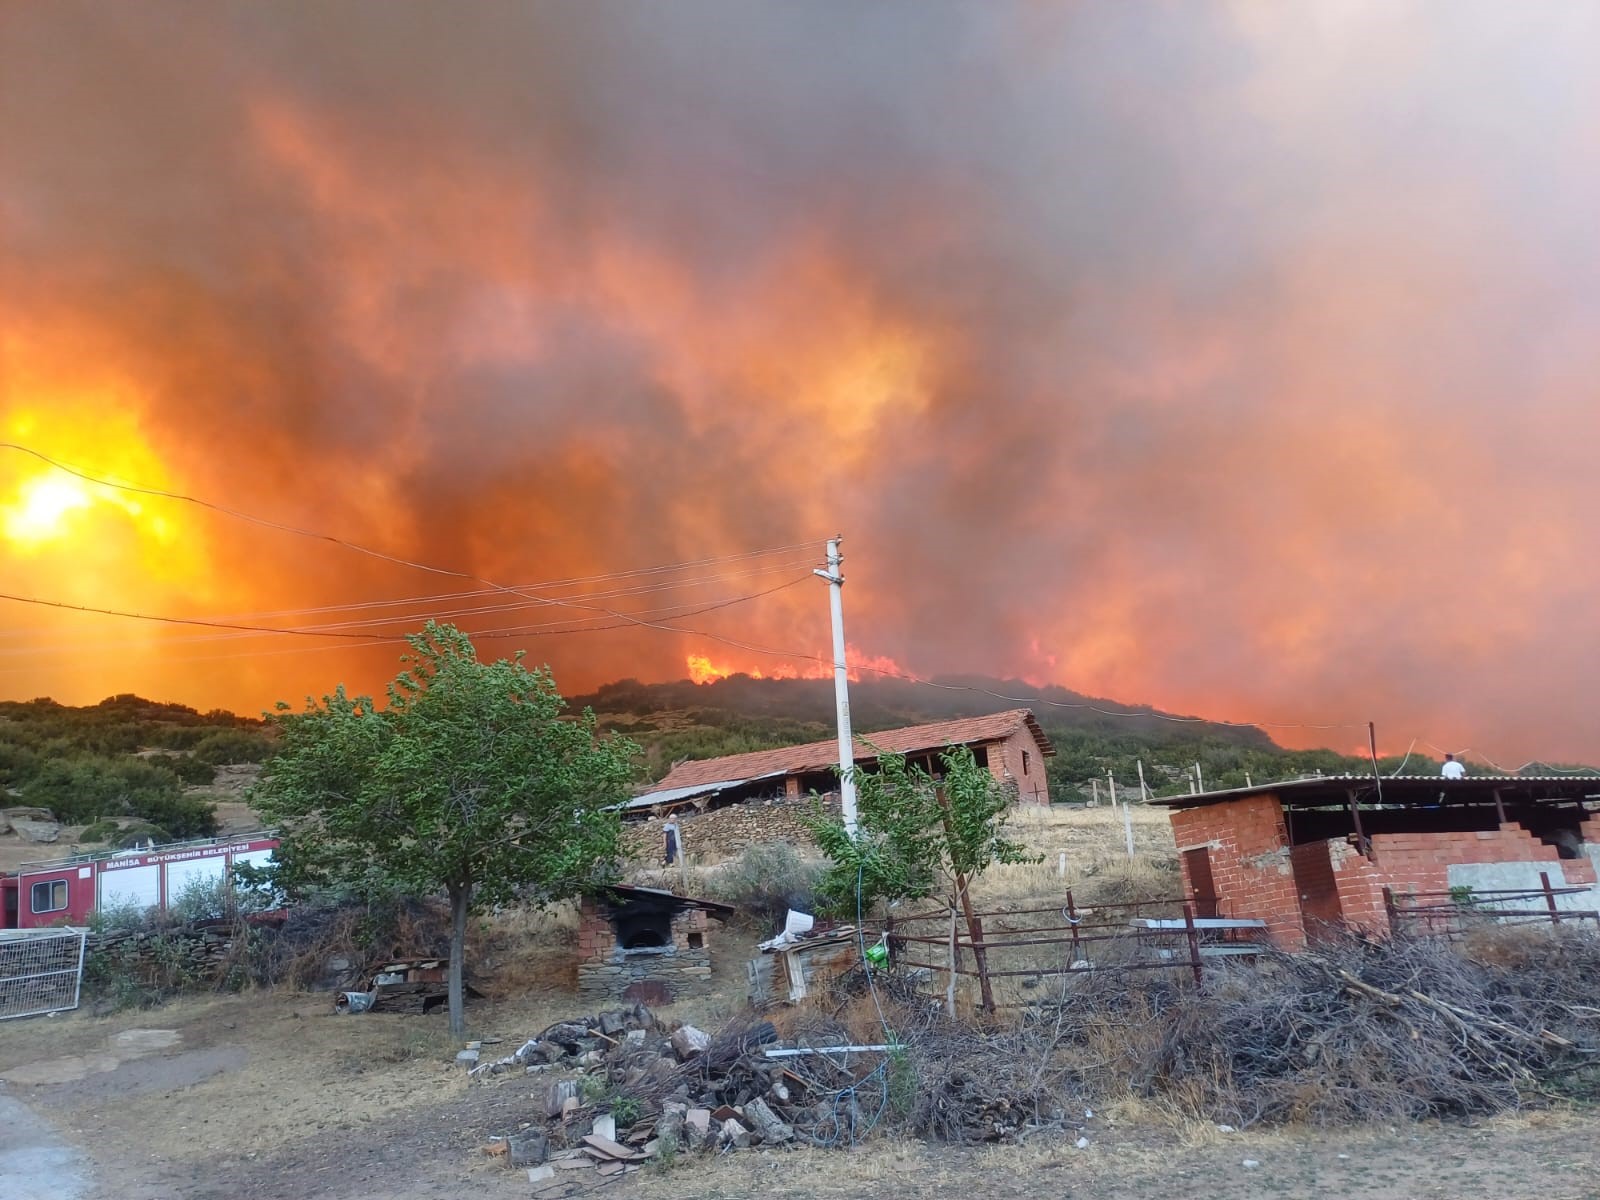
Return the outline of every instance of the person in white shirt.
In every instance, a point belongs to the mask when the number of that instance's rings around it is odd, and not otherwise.
[[[1465,769],[1463,764],[1455,759],[1454,755],[1447,753],[1441,771],[1442,777],[1448,779],[1459,779],[1465,777]]]

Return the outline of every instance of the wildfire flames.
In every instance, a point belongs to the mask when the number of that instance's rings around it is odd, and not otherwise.
[[[1595,755],[1585,697],[1600,656],[1590,632],[1600,530],[1595,279],[1575,257],[1600,206],[1599,44],[1580,5],[1519,14],[1519,54],[1504,55],[1501,5],[1468,3],[1423,38],[1402,10],[1371,4],[1316,18],[1293,6],[1056,6],[465,6],[356,1],[328,8],[60,3],[9,6],[0,47],[0,437],[102,476],[178,493],[452,573],[432,573],[155,495],[104,487],[0,449],[0,592],[57,603],[346,634],[320,637],[180,626],[2,602],[0,694],[90,701],[126,689],[250,711],[334,686],[373,689],[395,668],[394,633],[449,611],[493,654],[525,648],[572,692],[615,678],[826,677],[830,641],[817,540],[842,530],[855,669],[1025,678],[1222,718],[1354,724],[1358,731],[1274,730],[1285,741],[1349,741],[1373,718],[1384,736],[1544,757]],[[670,576],[617,574],[712,558],[720,563]],[[805,547],[734,562],[720,556],[805,542]],[[533,601],[476,582],[538,586]],[[747,655],[719,637],[783,651]]]
[[[833,678],[834,670],[827,655],[818,653],[816,661],[800,663],[780,661],[766,664],[736,667],[715,659],[709,653],[689,653],[685,659],[686,677],[696,684],[711,683],[740,673],[755,679],[812,679]],[[907,677],[911,674],[889,657],[865,654],[852,644],[846,644],[847,678],[852,681],[882,676]]]

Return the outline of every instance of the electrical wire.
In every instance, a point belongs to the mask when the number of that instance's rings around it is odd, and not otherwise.
[[[723,640],[716,635],[637,618],[602,605],[584,604],[571,600],[542,596],[526,589],[510,587],[470,572],[437,566],[385,553],[346,539],[266,519],[190,495],[99,477],[16,443],[0,442],[0,449],[9,449],[23,453],[89,482],[137,494],[150,495],[189,503],[253,524],[317,541],[327,542],[370,557],[433,574],[467,580],[544,605],[595,611],[632,624],[677,633],[690,633],[716,640]],[[789,548],[810,548],[819,542],[795,543]]]
[[[472,580],[496,590],[507,590],[503,586],[458,570],[436,566],[379,551],[340,537],[271,520],[192,495],[95,475],[83,469],[63,462],[32,448],[13,442],[0,442],[0,450],[11,450],[31,457],[86,482],[134,494],[152,496],[191,504],[262,527],[314,540],[324,541],[354,552],[423,572]],[[794,544],[780,549],[810,549],[821,543],[814,541]],[[723,560],[724,555],[715,558],[699,560],[701,564]],[[641,573],[669,568],[642,568]],[[627,573],[612,573],[598,578],[608,578]]]
[[[492,589],[478,590],[404,599],[355,602],[311,608],[271,610],[213,615],[206,619],[219,622],[259,622],[279,617],[381,608],[479,597],[498,594]],[[738,571],[581,595],[585,599],[608,599],[683,589],[809,567],[810,560],[789,560]],[[427,609],[422,611],[291,627],[299,629],[327,629],[354,628],[391,622],[495,612],[508,612],[541,606],[532,602],[511,604],[485,605],[447,610]],[[0,631],[0,637],[29,637],[29,631]],[[208,635],[196,639],[213,640]],[[216,637],[233,637],[239,635],[229,634]],[[543,585],[518,585],[526,587]]]
[[[516,603],[447,610],[429,610],[348,621],[296,626],[270,626],[276,632],[305,635],[316,632],[369,630],[373,627],[432,619],[436,620],[475,615],[509,613],[542,606],[530,603]],[[680,587],[705,586],[718,582],[769,574],[778,569],[795,570],[808,564],[784,563],[777,566],[702,578],[664,587],[641,590],[655,591],[674,590]],[[52,644],[35,640],[24,647],[0,647],[0,658],[19,655],[28,656],[60,652],[57,647],[65,645],[73,652],[93,651],[97,644],[78,641]],[[251,625],[248,630],[174,637],[167,644],[215,643],[260,637],[260,626]],[[675,614],[679,609],[695,607],[700,601],[689,601],[654,609],[640,610],[641,615]],[[575,617],[528,627],[532,629],[552,628],[577,622],[602,620],[602,615]],[[204,619],[231,627],[239,619],[231,616],[215,616]],[[98,645],[103,649],[118,649],[121,643],[103,642]],[[24,636],[23,630],[13,636]]]
[[[1405,755],[1402,759],[1398,767],[1391,774],[1391,778],[1397,777],[1401,772],[1408,761],[1419,739],[1414,737],[1411,742]]]
[[[1600,775],[1600,770],[1588,767],[1566,768],[1553,767],[1539,760],[1530,760],[1513,769],[1505,768],[1486,755],[1470,748],[1454,751],[1448,751],[1430,742],[1419,738],[1426,747],[1442,754],[1452,754],[1459,759],[1464,759],[1468,755],[1475,754],[1482,761],[1501,774],[1510,776],[1519,774],[1531,767],[1542,767],[1552,773],[1579,776],[1593,776]]]
[[[0,600],[86,613],[175,625],[241,630],[257,633],[358,640],[371,644],[405,642],[407,635],[402,633],[384,636],[369,632],[353,632],[242,625],[197,618],[184,618],[73,604],[0,592]],[[675,615],[674,619],[697,615],[775,593],[805,581],[809,576],[798,577],[762,591],[719,601]],[[538,626],[524,626],[480,631],[471,635],[477,637],[541,636]],[[544,631],[565,633],[592,632],[625,627],[632,622],[625,621],[608,625]]]
[[[340,537],[263,518],[191,495],[98,476],[17,443],[0,441],[0,448],[25,454],[87,482],[137,494],[154,496],[192,504],[227,516],[281,532],[337,545],[350,551],[420,571],[479,583],[492,591],[519,596],[537,605],[564,607],[594,611],[630,625],[695,636],[754,653],[791,659],[799,658],[832,666],[831,660],[819,655],[764,646],[716,634],[653,621],[600,605],[580,603],[571,598],[556,598],[536,594],[530,589],[504,585],[467,571],[442,567],[382,552]],[[1015,703],[1094,712],[1101,715],[1131,719],[1155,719],[1173,723],[1202,724],[1239,728],[1305,729],[1326,731],[1363,728],[1362,724],[1214,720],[1153,712],[1126,712],[1104,708],[1091,703],[1012,696],[976,686],[942,683],[897,671],[861,665],[856,670],[948,691],[964,691]],[[296,633],[300,631],[214,621],[182,620],[85,607],[0,594],[0,598],[174,624],[191,624],[256,632]],[[820,542],[810,541],[750,554],[814,548]],[[306,632],[307,636],[368,637],[364,634]]]

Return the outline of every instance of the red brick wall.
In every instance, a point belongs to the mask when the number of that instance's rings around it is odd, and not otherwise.
[[[1221,915],[1266,920],[1269,939],[1284,949],[1304,946],[1305,933],[1282,810],[1275,796],[1265,794],[1172,813],[1175,838],[1179,851],[1207,845]],[[1184,887],[1191,895],[1193,885],[1185,870]]]
[[[1328,845],[1342,916],[1346,928],[1376,936],[1384,936],[1390,928],[1383,896],[1385,878],[1379,867],[1373,864],[1346,839],[1334,839]]]
[[[1264,919],[1273,942],[1283,948],[1298,948],[1305,943],[1305,921],[1342,920],[1346,926],[1382,936],[1389,928],[1382,890],[1387,886],[1397,892],[1447,892],[1451,864],[1523,862],[1549,864],[1552,884],[1587,885],[1596,883],[1594,863],[1588,858],[1561,860],[1557,850],[1517,824],[1484,831],[1377,834],[1371,837],[1375,861],[1370,861],[1344,838],[1290,848],[1280,804],[1269,794],[1171,813],[1178,850],[1207,847],[1221,915]],[[1600,813],[1583,820],[1584,841],[1600,845]],[[1194,892],[1182,855],[1185,892]]]
[[[578,958],[580,963],[606,961],[613,957],[617,949],[617,933],[603,905],[590,898],[580,902]],[[675,947],[680,950],[690,950],[690,934],[698,935],[699,946],[693,949],[707,949],[708,914],[702,909],[684,909],[673,915],[670,926]]]
[[[1049,805],[1049,796],[1045,772],[1045,761],[1039,746],[1029,729],[1025,726],[1002,741],[986,744],[986,750],[989,769],[996,779],[1013,782],[1017,786],[1019,803]],[[1024,768],[1023,753],[1028,755],[1026,772]]]
[[[1372,840],[1380,873],[1395,892],[1441,892],[1449,890],[1448,867],[1453,864],[1517,862],[1562,864],[1555,847],[1543,843],[1519,825],[1508,825],[1496,830],[1375,835]],[[1558,866],[1551,871],[1553,883],[1562,876]]]

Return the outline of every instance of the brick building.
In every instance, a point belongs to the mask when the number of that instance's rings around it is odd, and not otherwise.
[[[676,764],[649,792],[634,799],[626,808],[631,815],[668,815],[683,809],[701,811],[747,800],[781,797],[796,799],[815,792],[823,795],[837,790],[838,745],[835,739],[807,744]],[[1044,761],[1056,752],[1031,711],[1024,708],[986,715],[856,735],[854,758],[858,768],[871,771],[879,753],[899,753],[933,771],[939,753],[953,746],[965,747],[1000,781],[1015,788],[1019,803],[1050,804]]]
[[[1169,808],[1186,891],[1201,914],[1263,919],[1275,944],[1294,949],[1339,931],[1358,930],[1381,937],[1390,930],[1384,888],[1396,894],[1443,893],[1455,888],[1540,890],[1542,872],[1553,887],[1594,888],[1600,851],[1600,778],[1481,776],[1453,780],[1418,776],[1385,778],[1323,777],[1155,800],[1154,804]],[[1564,908],[1600,909],[1600,889],[1556,898]]]

